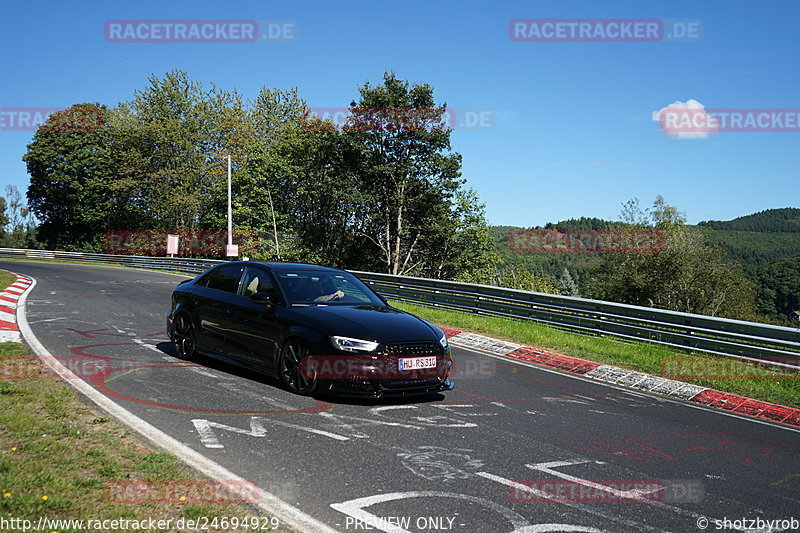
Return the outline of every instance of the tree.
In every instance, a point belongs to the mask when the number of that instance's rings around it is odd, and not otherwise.
[[[36,221],[18,189],[13,185],[7,185],[5,189],[6,198],[0,198],[0,229],[2,246],[16,248],[33,248],[37,247],[36,236]]]
[[[355,233],[359,222],[362,201],[357,178],[358,154],[345,137],[335,130],[322,130],[298,125],[286,131],[268,147],[263,147],[253,154],[248,170],[254,185],[262,190],[261,198],[272,198],[271,213],[263,212],[262,219],[270,223],[272,213],[276,213],[277,224],[287,246],[283,247],[282,255],[294,259],[359,269],[364,263],[366,255],[357,246]],[[263,201],[260,209],[265,210],[270,207]]]
[[[384,270],[394,275],[426,270],[423,256],[436,245],[437,231],[444,226],[443,219],[452,216],[457,202],[456,195],[463,182],[460,172],[461,155],[450,152],[450,131],[441,126],[445,107],[435,105],[432,88],[426,84],[411,85],[388,72],[384,74],[382,85],[373,86],[368,83],[360,87],[360,101],[351,103],[352,116],[346,128],[346,134],[354,138],[362,155],[361,189],[367,191],[365,217],[360,234],[378,253]]]
[[[774,319],[785,320],[795,311],[800,311],[800,255],[794,255],[773,262],[760,269],[757,275],[759,282],[759,311],[764,314]]]
[[[121,156],[120,173],[129,185],[135,187],[144,218],[151,229],[170,230],[195,230],[199,228],[201,213],[211,190],[216,182],[225,178],[224,165],[217,150],[220,142],[215,132],[220,128],[220,103],[235,97],[215,89],[207,90],[198,82],[191,80],[185,72],[176,70],[161,77],[151,76],[147,88],[135,92],[133,100],[121,104],[116,112],[117,120],[113,121],[116,153]]]
[[[558,292],[563,295],[578,297],[580,296],[580,292],[578,286],[568,268],[564,267],[561,274],[558,279],[557,286]]]
[[[108,109],[98,104],[76,104],[68,109],[52,114],[44,125],[37,130],[23,158],[30,176],[30,183],[27,193],[29,208],[41,222],[38,231],[39,237],[48,248],[57,249],[95,251],[99,248],[103,231],[114,227],[118,220],[126,218],[127,210],[111,191],[115,176],[111,161],[111,139],[105,127]],[[69,121],[73,115],[93,115],[99,118],[98,125],[88,128],[63,128],[59,126]]]
[[[708,243],[702,231],[682,225],[686,219],[677,209],[669,205],[659,195],[647,220],[637,216],[629,217],[630,209],[623,209],[623,219],[645,221],[649,227],[661,228],[664,246],[655,252],[618,254],[610,257],[589,275],[587,291],[590,297],[626,303],[708,315],[751,320],[755,319],[755,285],[746,278],[740,266],[729,261],[723,248]]]

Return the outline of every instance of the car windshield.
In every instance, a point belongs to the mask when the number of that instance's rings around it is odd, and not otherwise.
[[[294,271],[278,271],[273,273],[287,298],[290,305],[361,305],[365,304],[378,305],[384,305],[383,301],[370,289],[354,276],[345,272],[334,272],[298,270]]]

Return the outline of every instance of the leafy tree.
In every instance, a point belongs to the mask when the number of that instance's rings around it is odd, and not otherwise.
[[[559,294],[556,285],[556,281],[550,276],[540,273],[534,273],[526,268],[514,265],[505,265],[495,269],[493,277],[486,283],[491,285],[516,289],[551,294]]]
[[[766,266],[758,272],[758,279],[760,283],[759,294],[759,311],[768,316],[775,319],[786,319],[795,311],[800,311],[800,255],[795,255],[774,262]]]
[[[147,88],[135,92],[133,100],[120,105],[118,111],[119,119],[113,123],[117,147],[126,164],[120,166],[120,171],[129,184],[136,186],[144,217],[152,229],[171,230],[198,230],[201,214],[209,191],[215,182],[226,177],[221,171],[222,164],[215,149],[220,144],[213,130],[223,120],[212,112],[220,109],[214,105],[229,95],[221,95],[213,89],[207,90],[198,82],[191,80],[184,71],[168,72],[163,78],[151,76]]]
[[[351,268],[451,278],[492,279],[497,260],[484,216],[484,208],[473,191],[464,188],[459,154],[451,152],[450,132],[443,127],[444,105],[436,105],[430,85],[412,85],[387,72],[381,85],[362,85],[358,104],[351,102],[352,118],[343,131],[312,117],[296,90],[261,89],[254,101],[245,100],[236,90],[228,91],[194,81],[182,70],[149,77],[147,86],[113,109],[81,104],[72,109],[100,111],[102,121],[88,132],[62,129],[63,116],[37,133],[25,158],[32,176],[28,194],[32,211],[42,220],[41,235],[49,247],[97,251],[107,229],[186,231],[226,228],[227,211],[227,156],[231,156],[234,230],[258,233],[262,239],[239,249],[255,259],[301,260]]]
[[[441,126],[445,105],[436,106],[431,86],[424,84],[412,85],[396,77],[394,73],[385,73],[382,85],[373,86],[368,83],[360,87],[360,101],[351,103],[352,116],[346,129],[346,135],[351,136],[362,154],[361,180],[371,193],[365,197],[364,223],[359,233],[376,252],[385,271],[395,274],[430,271],[424,266],[432,264],[424,258],[440,245],[446,218],[457,218],[458,192],[463,182],[460,171],[461,155],[450,152],[450,131]],[[451,219],[450,226],[458,226],[458,222]]]
[[[587,288],[588,295],[594,298],[685,312],[751,320],[755,318],[755,285],[746,278],[741,268],[727,260],[725,252],[721,247],[708,244],[702,232],[682,225],[683,216],[659,196],[650,215],[649,226],[663,229],[664,247],[653,253],[641,253],[619,254],[609,257],[605,263],[590,273]]]
[[[272,198],[272,212],[277,212],[279,231],[289,241],[281,253],[282,257],[354,268],[353,258],[360,255],[363,263],[363,251],[357,251],[354,232],[359,222],[360,193],[357,178],[357,153],[339,131],[324,131],[296,126],[274,141],[270,147],[259,151],[252,156],[249,174],[257,177],[257,182],[264,192],[261,197]],[[263,218],[269,222],[272,215],[264,212]],[[269,209],[267,202],[261,205],[263,210]]]
[[[34,217],[16,186],[8,184],[5,189],[6,198],[0,197],[0,233],[0,240],[2,247],[23,248],[36,248],[36,222]]]
[[[116,194],[112,185],[116,179],[111,156],[111,138],[106,128],[107,108],[98,104],[77,104],[66,110],[52,114],[46,123],[36,131],[26,153],[23,157],[31,178],[27,194],[29,208],[41,222],[38,231],[39,237],[48,248],[57,249],[96,251],[100,246],[103,231],[115,227],[120,220],[126,218],[128,211],[125,201]],[[83,128],[60,128],[74,115],[99,116],[98,126]]]

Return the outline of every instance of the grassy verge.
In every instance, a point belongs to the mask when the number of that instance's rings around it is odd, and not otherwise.
[[[129,531],[200,531],[199,525],[188,529],[185,520],[203,521],[208,518],[208,530],[245,531],[242,527],[235,529],[219,519],[226,517],[250,521],[248,531],[268,529],[269,522],[245,505],[230,502],[247,498],[253,492],[246,490],[238,494],[232,486],[230,491],[217,492],[210,481],[199,478],[172,455],[156,451],[144,445],[128,430],[95,410],[79,399],[70,387],[40,365],[38,359],[30,355],[25,347],[17,343],[0,343],[0,513],[0,517],[36,521],[44,516],[51,520],[172,520],[160,529],[145,526],[135,529],[132,522],[127,523]],[[100,530],[63,524],[49,527],[46,531],[72,532]],[[14,281],[14,276],[0,270],[0,288]],[[2,531],[22,530],[17,526]],[[212,528],[214,516],[219,520]],[[142,487],[151,488],[143,493]]]
[[[477,333],[562,354],[642,372],[677,379],[707,387],[793,407],[800,407],[800,374],[783,374],[728,358],[703,355],[643,342],[623,341],[609,337],[593,337],[569,333],[528,321],[480,316],[392,301],[392,305],[417,315],[441,326]],[[722,379],[728,376],[739,379]]]

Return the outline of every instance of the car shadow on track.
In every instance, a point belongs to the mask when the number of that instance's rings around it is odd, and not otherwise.
[[[416,396],[380,398],[343,397],[327,393],[320,392],[312,394],[311,398],[329,403],[336,404],[364,406],[421,404],[443,401],[446,397],[440,393],[434,393]],[[295,394],[288,390],[280,379],[211,357],[199,354],[190,362],[204,367],[235,376],[284,391],[290,394]],[[164,354],[182,361],[177,355],[172,342],[165,341],[157,344],[156,348]]]

